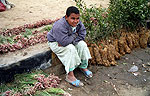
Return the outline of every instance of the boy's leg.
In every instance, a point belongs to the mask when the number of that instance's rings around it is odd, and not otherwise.
[[[90,51],[89,50],[86,43],[84,41],[80,41],[75,47],[76,47],[78,54],[81,60],[81,65],[80,63],[79,67],[84,69],[87,68],[88,64],[88,59],[91,59]]]
[[[51,49],[58,57],[62,63],[65,67],[66,73],[67,73],[66,80],[68,82],[75,86],[83,86],[83,83],[76,79],[76,77],[74,75],[73,71],[77,66],[78,68],[78,66],[81,62],[80,57],[79,57],[76,49],[74,45],[70,44],[68,46],[64,47],[62,47],[58,46],[58,43],[56,42],[49,42],[48,44]]]
[[[93,73],[92,75],[92,72],[87,69],[88,65],[88,59],[92,58],[91,57],[90,52],[88,48],[86,43],[84,41],[80,41],[76,46],[79,56],[81,59],[81,64],[79,66],[80,69],[84,72],[87,77],[92,77]]]
[[[74,45],[70,44],[68,46],[64,47],[62,47],[58,46],[58,43],[56,42],[50,42],[52,43],[49,42],[48,44],[51,49],[58,57],[62,63],[65,67],[66,72],[67,74],[71,71],[72,71],[77,67],[79,66],[81,62],[80,57],[79,57],[76,49]]]
[[[88,60],[81,60],[81,65],[80,63],[79,68],[86,69],[88,66]]]

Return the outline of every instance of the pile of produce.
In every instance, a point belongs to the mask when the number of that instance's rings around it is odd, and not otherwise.
[[[20,26],[15,28],[9,29],[5,29],[4,31],[0,31],[0,54],[2,54],[6,53],[10,51],[11,52],[32,46],[38,43],[42,43],[47,42],[47,38],[46,37],[47,33],[50,29],[50,27],[44,28],[46,29],[41,32],[37,30],[31,30],[33,29],[48,25],[52,24],[53,23],[59,19],[55,19],[57,20],[43,20],[39,21],[34,24],[25,24],[24,26]]]
[[[63,89],[58,88],[58,84],[59,84],[61,79],[57,76],[56,76],[53,74],[47,74],[40,70],[36,70],[29,73],[19,74],[18,73],[15,77],[15,80],[13,82],[5,84],[1,84],[0,87],[0,95],[5,96],[49,96],[53,95],[58,96],[69,96],[70,94],[65,92]]]

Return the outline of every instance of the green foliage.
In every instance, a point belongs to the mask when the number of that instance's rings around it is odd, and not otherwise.
[[[109,19],[107,18],[108,14],[107,9],[105,8],[100,7],[102,6],[98,7],[98,8],[93,5],[92,4],[90,8],[87,8],[86,4],[81,0],[76,0],[76,4],[79,8],[81,15],[81,19],[83,22],[87,30],[87,39],[90,41],[97,41],[95,40],[106,38],[108,36],[112,35],[113,27],[111,23],[109,23]]]
[[[8,43],[13,44],[14,43],[13,36],[9,37],[8,36],[4,36],[0,35],[0,44],[4,44]]]
[[[145,26],[146,23],[144,22],[149,18],[150,20],[150,2],[149,4],[148,0],[110,0],[110,4],[108,8],[106,10],[105,8],[92,6],[89,9],[86,5],[82,0],[76,0],[76,4],[80,11],[81,15],[81,19],[83,22],[87,30],[87,39],[90,41],[95,41],[101,39],[105,39],[110,36],[115,36],[119,33],[114,33],[115,30],[118,30],[122,28],[128,29],[132,29],[133,30],[140,26]]]
[[[15,43],[14,42],[13,37],[7,37],[6,41],[7,39],[7,43],[8,42],[11,44]]]
[[[150,8],[148,4],[148,0],[110,0],[109,11],[109,17],[111,21],[112,25],[113,24],[116,29],[119,28],[135,29],[136,28],[139,26],[145,26],[145,20],[147,20],[149,18],[150,14],[149,15],[150,11]]]
[[[34,76],[40,74],[45,74],[43,75],[47,76],[49,75],[45,73],[41,70],[34,70],[31,72],[20,74],[16,74],[15,76],[15,80],[13,82],[5,84],[1,84],[0,87],[0,95],[4,93],[3,92],[10,90],[12,90],[14,92],[24,92],[24,90],[30,87],[34,86],[34,84],[38,81],[34,79]],[[49,88],[51,89],[40,90],[36,92],[37,93],[32,96],[62,96],[62,93],[63,95],[65,91],[59,88]]]
[[[23,35],[25,38],[29,38],[30,35],[32,35],[32,33],[31,29],[24,29],[26,30],[23,34]]]
[[[61,95],[65,93],[66,92],[62,89],[58,88],[51,88],[41,91],[35,92],[37,93],[33,96],[63,96]]]
[[[46,25],[48,26],[44,27],[44,31],[48,31],[48,32],[52,29],[52,25]]]
[[[36,94],[32,96],[53,96],[46,91],[44,90],[43,91],[36,92]],[[55,96],[57,96],[55,95]],[[53,95],[54,96],[54,95]]]
[[[34,79],[34,75],[44,73],[42,71],[38,70],[37,71],[33,71],[30,73],[16,74],[15,76],[15,80],[13,82],[5,84],[1,84],[0,87],[1,90],[0,91],[3,92],[7,91],[8,90],[13,90],[17,92],[19,91],[20,92],[26,87],[28,87],[34,85],[34,83],[37,81]]]
[[[59,88],[51,88],[47,90],[47,92],[55,94],[64,94],[65,92],[65,91]]]
[[[0,35],[0,44],[3,44],[8,41],[6,39],[5,37]]]

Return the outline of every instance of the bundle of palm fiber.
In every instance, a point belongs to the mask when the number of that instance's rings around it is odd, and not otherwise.
[[[120,59],[121,56],[126,54],[130,54],[133,49],[138,48],[145,48],[147,47],[147,43],[148,39],[150,36],[150,30],[146,30],[145,28],[139,28],[139,29],[132,32],[128,32],[125,30],[120,30],[120,37],[118,39],[111,37],[110,36],[109,40],[105,40],[97,41],[96,45],[95,43],[93,43],[89,44],[88,42],[88,45],[92,58],[90,61],[91,64],[97,65],[101,65],[108,66],[115,65],[117,64],[116,60]]]

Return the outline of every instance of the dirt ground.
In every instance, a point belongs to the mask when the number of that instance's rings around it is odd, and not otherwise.
[[[67,8],[68,7],[74,5],[75,7],[75,3],[74,0],[35,0],[7,0],[10,2],[16,5],[15,6],[15,7],[11,9],[0,13],[0,28],[12,28],[26,24],[31,24],[37,21],[45,19],[54,19],[59,18],[63,16],[64,16],[65,12]],[[82,0],[85,1],[88,6],[92,4],[96,4],[98,7],[100,4],[104,7],[108,7],[109,1],[110,0]]]
[[[68,92],[73,96],[150,96],[150,79],[149,66],[150,58],[149,60],[150,54],[150,49],[148,48],[146,49],[138,49],[134,50],[131,54],[127,54],[120,59],[122,60],[117,60],[118,64],[119,65],[110,67],[98,66],[94,66],[90,65],[89,68],[94,74],[93,78],[92,79],[88,79],[77,69],[75,72],[76,77],[82,81],[85,85],[85,86],[78,88],[74,87],[66,82],[64,79],[65,79],[65,73],[60,76],[62,79],[60,86],[60,88],[61,88]],[[75,2],[72,0],[35,0],[8,0],[16,5],[15,6],[15,7],[9,10],[0,13],[0,29],[8,28],[12,28],[26,24],[33,23],[40,20],[47,19],[55,19],[64,16],[66,8],[71,5],[75,5]],[[7,54],[3,55],[0,56],[0,62],[10,62],[14,60],[18,60],[21,58],[32,55],[40,51],[47,50],[48,50],[48,47],[46,43],[42,44],[40,44],[12,53],[11,52]],[[97,4],[97,7],[100,3],[103,7],[108,7],[109,1],[110,0],[84,0],[88,6],[91,4]],[[135,65],[138,69],[135,73],[131,72],[128,72],[129,69]],[[146,68],[143,64],[147,65]],[[26,54],[28,55],[23,55]]]
[[[127,54],[117,61],[119,65],[115,66],[108,67],[100,66],[89,66],[89,68],[94,74],[93,78],[89,79],[87,79],[77,68],[75,72],[76,77],[82,81],[85,85],[85,86],[78,88],[74,87],[66,82],[64,81],[65,77],[65,74],[61,75],[62,80],[63,79],[60,85],[60,87],[67,91],[68,92],[73,96],[150,96],[150,65],[149,67],[150,61],[150,48],[145,48],[147,49],[137,49],[133,50],[131,54]],[[128,71],[132,69],[132,72]]]

